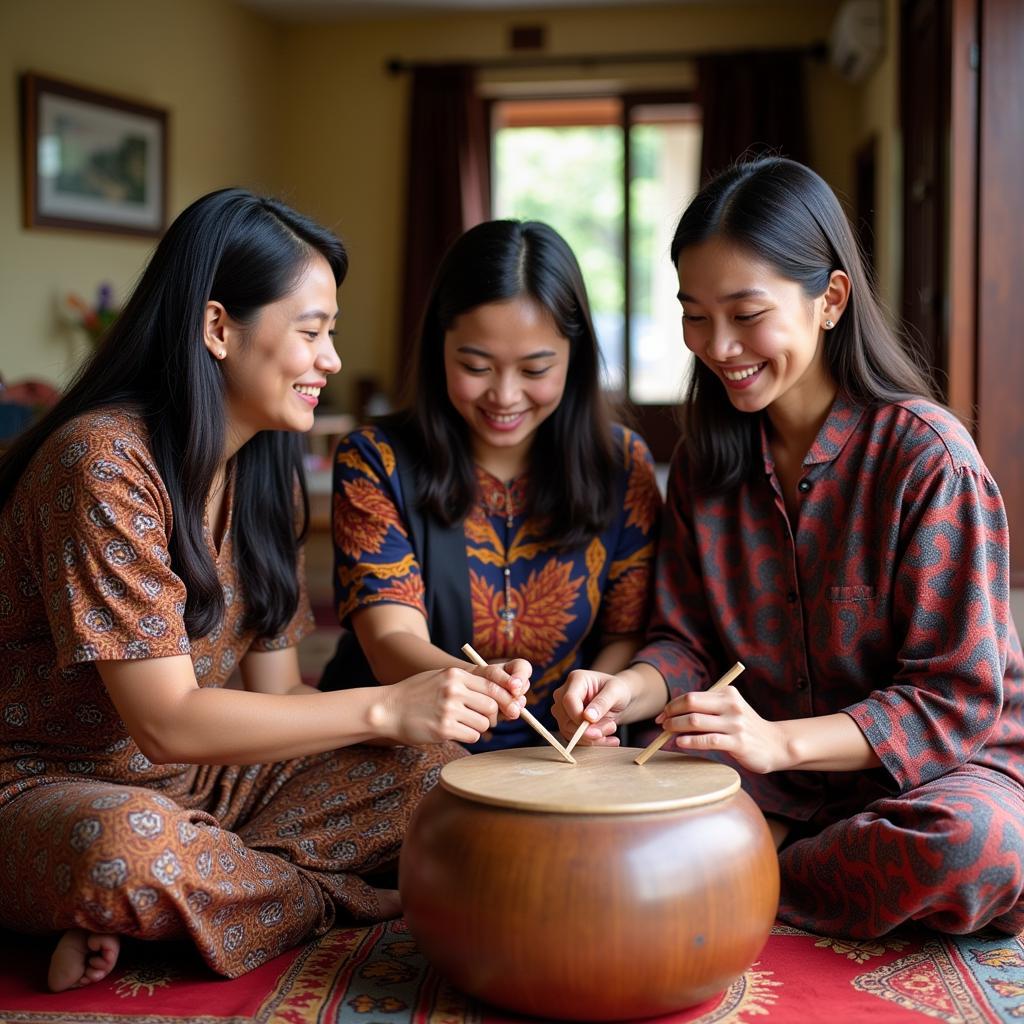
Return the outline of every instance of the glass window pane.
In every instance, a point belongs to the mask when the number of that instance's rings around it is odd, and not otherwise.
[[[624,157],[621,126],[614,124],[556,127],[500,127],[494,132],[493,199],[494,217],[541,220],[551,225],[566,239],[579,260],[589,295],[594,322],[605,363],[604,387],[616,392],[624,389],[623,177]]]
[[[669,256],[672,234],[679,216],[698,188],[701,136],[701,126],[692,108],[684,105],[667,106],[634,109],[629,134],[632,177],[630,184],[631,221],[630,258],[631,290],[630,333],[630,399],[639,404],[674,404],[680,399],[693,358],[683,345],[677,279]]]

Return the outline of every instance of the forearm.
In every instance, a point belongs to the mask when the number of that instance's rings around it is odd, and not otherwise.
[[[299,682],[290,687],[286,692],[286,695],[310,695],[322,693],[318,688],[309,685],[305,683]]]
[[[268,651],[257,651],[251,650],[242,658],[239,668],[244,688],[251,692],[282,695],[315,694],[319,692],[316,688],[307,685],[302,682],[297,648],[292,647]]]
[[[662,711],[669,699],[668,687],[663,677],[652,665],[645,663],[636,663],[616,674],[617,678],[627,683],[632,695],[631,702],[619,719],[620,723],[627,724],[652,718]]]
[[[376,679],[383,684],[394,683],[423,671],[453,667],[468,669],[472,667],[466,660],[449,654],[425,639],[408,632],[396,630],[383,636],[377,637],[368,642],[361,639],[361,645]]]
[[[627,668],[641,643],[641,634],[627,634],[617,636],[610,640],[601,648],[590,666],[593,670],[613,675],[618,674]]]
[[[380,738],[382,730],[372,723],[381,721],[379,707],[382,696],[381,688],[365,688],[329,693],[315,693],[316,699],[295,700],[296,693],[274,694],[207,688],[190,690],[152,716],[152,728],[145,722],[135,723],[136,740],[150,759],[161,763],[246,764],[280,761]]]
[[[879,767],[881,762],[861,730],[850,716],[843,712],[825,716],[776,722],[782,740],[783,762],[776,770],[857,771]]]

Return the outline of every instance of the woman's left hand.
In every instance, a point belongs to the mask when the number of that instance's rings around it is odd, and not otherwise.
[[[790,767],[785,735],[778,724],[764,719],[757,714],[734,687],[727,686],[717,691],[697,691],[684,694],[672,700],[655,720],[663,729],[678,734],[673,741],[679,750],[698,753],[705,751],[723,752],[752,772],[765,774]]]

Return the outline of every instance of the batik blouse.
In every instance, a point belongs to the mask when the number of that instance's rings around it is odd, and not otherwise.
[[[673,459],[657,574],[655,603],[648,643],[636,657],[660,670],[673,695],[704,688],[738,659],[747,667],[734,684],[760,716],[775,721],[845,712],[856,722],[884,766],[872,773],[783,772],[761,777],[743,771],[745,784],[763,809],[805,821],[827,804],[854,806],[853,791],[865,773],[890,791],[908,791],[966,763],[982,764],[1024,784],[1024,658],[1008,605],[1009,539],[1002,497],[968,433],[950,412],[928,401],[914,400],[866,408],[839,395],[802,465],[796,515],[788,516],[762,421],[762,458],[751,478],[723,497],[694,494],[685,447]]]
[[[574,550],[558,551],[545,535],[545,522],[526,513],[527,474],[505,483],[477,466],[477,497],[464,522],[472,615],[472,645],[488,662],[523,657],[534,665],[528,700],[532,713],[552,727],[552,693],[570,671],[584,666],[584,642],[588,637],[643,632],[647,623],[660,501],[650,452],[640,436],[616,425],[613,437],[618,458],[618,490],[625,498],[605,531]],[[336,607],[340,625],[350,629],[352,613],[377,604],[394,603],[415,608],[427,616],[422,572],[409,538],[406,504],[391,444],[382,429],[373,426],[350,434],[337,447],[333,499]],[[503,722],[472,749],[490,749],[531,744],[537,738],[524,722]]]
[[[227,526],[218,550],[208,529],[205,537],[225,599],[223,621],[203,638],[190,638],[184,625],[185,585],[172,569],[167,543],[175,523],[170,497],[152,456],[144,421],[121,408],[86,413],[54,431],[35,454],[0,516],[0,777],[0,805],[29,788],[58,781],[99,780],[152,788],[184,801],[202,779],[212,777],[205,766],[151,763],[138,748],[112,702],[94,663],[190,655],[199,687],[223,687],[247,652],[292,647],[314,627],[299,562],[297,568],[301,589],[298,609],[281,634],[262,638],[245,625],[246,597],[235,563],[231,531],[234,503],[233,475],[229,475],[225,498]]]

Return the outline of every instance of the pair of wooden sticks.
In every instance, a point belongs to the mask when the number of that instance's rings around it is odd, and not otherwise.
[[[581,722],[567,746],[563,746],[524,706],[520,713],[521,717],[558,752],[567,763],[575,764],[576,760],[572,756],[571,752],[591,723],[585,720]],[[634,759],[634,763],[641,766],[672,737],[673,733],[666,730]],[[746,668],[740,661],[732,667],[705,692],[710,692],[727,686]],[[487,663],[469,643],[462,645],[462,650],[470,660],[480,667],[486,667]]]

